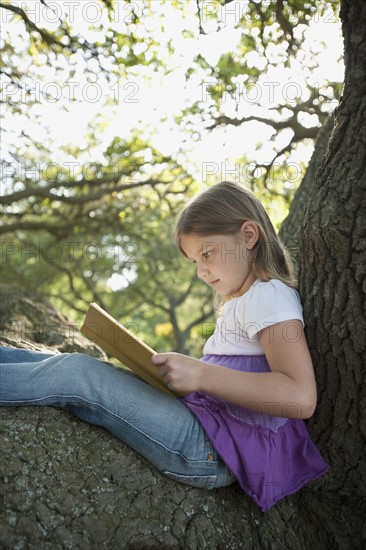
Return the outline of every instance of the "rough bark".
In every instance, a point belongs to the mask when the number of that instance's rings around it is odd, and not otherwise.
[[[305,174],[291,204],[290,210],[288,215],[281,225],[279,235],[282,240],[290,252],[297,269],[300,243],[301,239],[304,214],[306,208],[312,191],[319,166],[328,148],[334,124],[334,117],[332,113],[329,117],[321,129],[317,138],[314,151]]]
[[[5,549],[111,549],[187,549],[270,549],[313,550],[315,540],[318,548],[328,549],[328,534],[324,531],[319,535],[311,503],[316,499],[323,482],[310,483],[301,493],[285,499],[264,515],[241,490],[237,484],[224,489],[209,491],[191,488],[174,482],[162,476],[144,459],[103,429],[83,422],[68,412],[49,407],[0,408],[0,424],[2,459],[0,463],[0,487],[3,504],[0,514],[0,546]],[[33,349],[72,350],[89,352],[88,343],[83,351],[83,340],[69,340],[66,330],[70,321],[59,314],[40,297],[25,290],[6,287],[6,299],[2,301],[2,313],[6,323],[1,327],[0,344]],[[32,329],[42,318],[44,326],[50,327],[58,319],[58,333]],[[26,333],[14,330],[20,320],[28,329]],[[301,510],[306,502],[310,503],[304,515]]]
[[[314,361],[319,389],[319,404],[317,412],[311,423],[311,429],[331,466],[327,482],[327,495],[333,494],[332,499],[322,499],[316,506],[320,518],[329,518],[335,511],[339,502],[347,504],[348,516],[357,515],[366,517],[366,394],[365,387],[366,343],[366,173],[366,3],[360,0],[342,2],[341,14],[345,44],[345,59],[346,69],[344,94],[335,114],[335,126],[328,153],[318,173],[305,216],[300,257],[300,287],[307,326],[307,336]],[[351,541],[351,527],[344,527],[343,541]],[[366,540],[364,524],[360,522],[359,530]]]
[[[47,349],[54,353],[83,352],[101,359],[107,359],[106,355],[99,347],[82,336],[78,325],[54,309],[47,299],[23,288],[22,289],[9,285],[0,285],[0,345],[41,351]]]

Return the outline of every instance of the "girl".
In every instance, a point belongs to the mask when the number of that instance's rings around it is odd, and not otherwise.
[[[198,276],[215,290],[216,297],[221,299],[221,310],[214,333],[204,345],[204,357],[200,360],[175,353],[156,354],[152,360],[169,389],[188,393],[182,399],[175,399],[150,386],[132,374],[83,354],[46,355],[35,352],[2,348],[0,403],[5,406],[34,405],[53,405],[69,410],[85,421],[103,426],[143,455],[165,475],[187,484],[210,489],[231,484],[235,479],[264,512],[281,498],[298,490],[307,482],[324,474],[327,466],[310,438],[303,420],[311,416],[316,406],[316,388],[312,363],[304,335],[302,310],[290,262],[263,207],[253,194],[236,184],[224,182],[205,190],[186,206],[177,220],[175,236],[178,247],[187,258],[196,264]]]

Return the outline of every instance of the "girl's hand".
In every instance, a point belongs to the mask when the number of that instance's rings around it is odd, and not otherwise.
[[[169,353],[163,353],[154,355],[151,359],[152,363],[159,366],[158,371],[164,382],[169,389],[176,391],[185,392],[189,393],[195,391],[200,391],[205,363],[197,359],[181,354],[171,352]]]

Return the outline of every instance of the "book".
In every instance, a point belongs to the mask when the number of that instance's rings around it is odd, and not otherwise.
[[[142,341],[135,334],[120,323],[99,306],[97,303],[91,303],[81,329],[82,334],[102,348],[108,355],[112,356],[118,360],[146,382],[163,392],[173,397],[177,397],[185,395],[185,393],[171,390],[165,386],[158,372],[158,366],[151,364],[151,358],[156,352]]]

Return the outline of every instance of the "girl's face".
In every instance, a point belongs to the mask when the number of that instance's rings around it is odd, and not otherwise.
[[[244,236],[240,233],[234,236],[218,235],[213,236],[183,235],[180,240],[181,246],[188,259],[196,264],[198,277],[216,290],[219,295],[224,296],[238,296],[244,294],[256,280],[252,270],[252,262],[250,259],[250,252],[251,244],[246,244]]]

